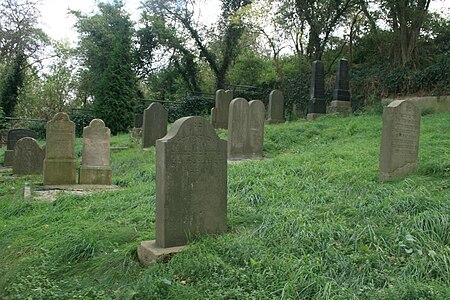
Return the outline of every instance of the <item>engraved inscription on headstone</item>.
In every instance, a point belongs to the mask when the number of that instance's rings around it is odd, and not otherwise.
[[[53,119],[46,124],[46,142],[44,168],[44,184],[48,185],[55,184],[76,184],[76,165],[74,157],[75,128],[75,124],[71,121],[66,113],[60,112],[55,115]]]
[[[42,174],[43,168],[43,162],[45,154],[43,149],[39,145],[37,141],[33,138],[29,137],[24,137],[19,140],[15,145],[14,151],[14,155],[13,174],[21,175]]]
[[[253,100],[249,102],[243,98],[236,98],[231,102],[230,107],[228,135],[228,145],[227,147],[228,159],[235,160],[257,158],[263,158],[264,119],[265,113],[264,104],[259,100]]]
[[[380,155],[380,181],[390,180],[403,177],[413,172],[417,169],[420,132],[420,121],[421,117],[418,109],[412,102],[401,100],[396,100],[391,103],[384,109],[383,116],[383,122],[382,137]]]
[[[324,80],[324,71],[322,62],[317,60],[312,63],[312,76],[310,96],[307,119],[309,120],[313,120],[318,117],[326,113],[325,89]]]
[[[143,124],[142,135],[142,148],[148,148],[155,145],[156,140],[165,136],[167,132],[168,118],[168,113],[165,109],[161,103],[153,102],[148,108],[144,110]]]
[[[279,90],[274,90],[270,93],[269,100],[268,113],[269,117],[267,121],[268,124],[272,124],[283,123],[285,122],[284,113],[284,98],[283,93]]]
[[[7,140],[7,148],[5,152],[4,159],[4,166],[7,167],[11,167],[13,166],[14,158],[14,148],[18,140],[19,140],[24,137],[31,137],[36,139],[37,135],[35,131],[29,129],[23,128],[19,128],[15,129],[12,129],[8,131]]]
[[[105,126],[104,122],[100,119],[95,119],[91,121],[89,126],[84,128],[83,133],[83,145],[82,164],[80,168],[80,178],[79,180],[80,184],[88,184],[111,185],[112,179],[112,172],[109,165],[110,155],[110,129]]]

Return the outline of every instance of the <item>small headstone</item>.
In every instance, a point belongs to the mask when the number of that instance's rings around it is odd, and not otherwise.
[[[9,130],[7,138],[7,148],[5,152],[4,159],[4,166],[7,167],[12,167],[14,162],[14,148],[18,140],[19,140],[24,137],[31,137],[37,139],[37,135],[35,131],[29,129],[23,128],[19,128],[17,129],[13,129]]]
[[[83,128],[83,144],[82,163],[80,169],[80,173],[79,184],[112,185],[112,171],[109,165],[110,155],[110,129],[105,126],[104,122],[100,119],[93,119],[88,126]]]
[[[13,174],[21,175],[42,174],[43,170],[43,163],[45,155],[44,150],[40,147],[38,143],[34,138],[28,137],[21,138],[15,145],[14,152]]]
[[[333,99],[330,105],[330,112],[333,113],[351,114],[352,110],[350,101],[351,97],[349,89],[348,66],[348,61],[342,58],[338,63],[336,77],[336,84],[335,88],[333,92]]]
[[[45,186],[46,185],[76,184],[76,163],[74,157],[75,129],[75,125],[69,118],[67,114],[63,112],[58,112],[46,125],[46,152],[43,173]]]
[[[227,226],[227,175],[226,142],[218,137],[210,123],[202,117],[185,117],[176,121],[168,134],[156,142],[156,241],[149,241],[141,242],[138,247],[138,256],[141,262],[146,265],[150,263],[161,259],[168,255],[181,251],[190,238],[205,234],[214,234],[226,232]]]
[[[284,98],[283,93],[279,90],[273,90],[270,94],[269,99],[268,114],[269,116],[267,122],[269,124],[274,124],[283,123],[285,122],[284,113]]]
[[[143,115],[144,114],[135,114],[134,125],[131,132],[132,133],[132,137],[137,138],[141,138],[142,136]]]
[[[316,60],[312,64],[312,76],[310,96],[307,119],[311,121],[325,114],[326,114],[325,88],[324,79],[324,70],[323,65],[321,61]]]
[[[259,100],[253,100],[249,102],[243,98],[236,98],[231,102],[230,107],[228,134],[227,153],[229,160],[236,160],[258,158],[263,158],[264,123],[265,111],[263,102]]]
[[[165,136],[167,132],[168,118],[168,113],[161,103],[153,102],[148,108],[144,110],[143,124],[142,133],[142,148],[148,148],[155,145],[156,140]]]
[[[383,117],[383,123],[380,156],[380,181],[385,181],[403,177],[413,172],[417,169],[420,131],[420,123],[421,117],[418,109],[412,102],[397,99],[384,108]]]
[[[232,100],[233,96],[233,91],[220,89],[216,91],[215,106],[212,117],[212,124],[215,125],[214,128],[220,128],[227,129],[228,125],[229,105]]]

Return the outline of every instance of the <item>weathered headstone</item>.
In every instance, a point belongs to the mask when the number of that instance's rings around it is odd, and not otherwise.
[[[380,181],[385,181],[403,177],[410,173],[414,172],[417,168],[420,131],[420,122],[421,118],[420,113],[415,105],[408,101],[400,100],[396,100],[384,108],[383,117],[383,123],[380,156]]]
[[[206,234],[215,234],[225,232],[227,228],[227,175],[226,142],[218,137],[210,123],[202,117],[185,117],[176,121],[168,134],[156,142],[156,240],[141,242],[138,247],[138,256],[143,265],[162,259],[168,255],[181,251],[191,237]]]
[[[141,138],[142,136],[143,117],[143,114],[135,114],[134,125],[134,126],[132,129],[132,136],[135,138]]]
[[[230,104],[227,151],[228,159],[233,160],[259,158],[263,158],[264,121],[265,113],[264,104],[259,100],[253,100],[249,102],[243,98],[235,98]]]
[[[42,174],[43,170],[43,163],[45,155],[44,150],[40,147],[38,143],[34,138],[28,137],[21,138],[15,145],[14,152],[13,174],[21,175]]]
[[[14,158],[14,148],[18,140],[19,140],[24,137],[31,137],[36,139],[37,135],[35,131],[29,129],[23,128],[19,128],[17,129],[13,129],[9,130],[7,138],[7,148],[5,152],[4,159],[4,166],[7,167],[11,167],[13,166]]]
[[[352,110],[350,101],[351,97],[349,89],[348,66],[348,61],[342,58],[338,63],[336,77],[336,83],[335,88],[333,92],[333,99],[330,105],[330,112],[334,113],[351,114]]]
[[[148,148],[155,145],[156,140],[165,136],[167,132],[168,120],[168,113],[161,103],[153,102],[148,108],[144,110],[142,137],[142,148]]]
[[[215,106],[211,117],[214,128],[220,128],[227,129],[228,125],[229,105],[232,100],[233,96],[233,91],[220,89],[216,91]]]
[[[112,171],[109,165],[110,155],[110,129],[105,126],[104,122],[100,119],[93,119],[88,126],[83,128],[83,144],[82,163],[80,167],[80,171],[79,184],[111,185],[112,181]]]
[[[284,113],[284,97],[283,93],[279,90],[273,90],[270,94],[269,99],[268,114],[268,118],[267,123],[270,124],[274,124],[283,123],[285,122]]]
[[[311,121],[321,116],[326,114],[325,88],[324,81],[324,70],[323,65],[321,61],[316,60],[312,64],[312,76],[310,96],[309,104],[308,109],[307,120]]]
[[[67,114],[63,112],[58,112],[46,125],[46,152],[43,171],[44,183],[46,185],[76,184],[76,163],[74,157],[75,129],[75,125],[69,118]]]

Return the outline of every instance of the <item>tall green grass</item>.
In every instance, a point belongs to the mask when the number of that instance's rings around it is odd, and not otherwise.
[[[113,137],[111,146],[128,146],[128,149],[112,153],[113,183],[119,186],[119,190],[98,192],[85,196],[62,194],[53,202],[23,201],[21,191],[26,180],[35,186],[41,183],[41,176],[16,177],[1,173],[0,181],[0,298],[7,299],[366,299],[450,299],[450,113],[423,116],[422,121],[418,172],[401,180],[382,184],[378,182],[378,163],[381,134],[381,115],[365,115],[346,118],[328,116],[311,123],[300,121],[266,127],[265,142],[266,160],[229,165],[228,190],[228,232],[222,235],[202,237],[190,242],[190,247],[167,262],[144,268],[136,260],[136,247],[139,241],[155,238],[155,150],[140,151],[139,143],[126,135]],[[77,149],[81,149],[81,140],[77,140]],[[226,132],[221,130],[220,135],[226,138]]]

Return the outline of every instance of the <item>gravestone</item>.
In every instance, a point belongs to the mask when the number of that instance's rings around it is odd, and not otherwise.
[[[23,128],[16,128],[18,129],[13,129],[9,130],[7,137],[7,148],[4,155],[4,166],[7,167],[11,167],[13,166],[14,158],[14,148],[18,140],[19,140],[24,137],[31,137],[36,139],[37,135],[35,131],[29,129]]]
[[[264,123],[265,111],[264,104],[259,100],[253,100],[249,102],[243,98],[235,98],[230,104],[230,108],[228,133],[227,154],[229,160],[236,160],[258,158],[263,158]]]
[[[134,122],[134,126],[132,130],[132,136],[135,138],[141,138],[142,136],[143,115],[144,114],[135,114]]]
[[[58,112],[46,125],[46,144],[44,166],[43,171],[44,185],[51,185],[76,184],[76,163],[74,157],[75,129],[75,125],[69,118],[67,114],[63,112]]]
[[[176,121],[168,134],[156,142],[156,240],[141,242],[138,247],[138,256],[141,262],[146,265],[152,262],[162,259],[166,256],[181,251],[187,243],[190,238],[205,234],[217,234],[227,231],[227,175],[226,142],[218,137],[210,123],[202,117],[185,117]]]
[[[268,114],[269,116],[267,122],[269,124],[274,124],[283,123],[285,122],[284,113],[284,98],[283,93],[279,90],[273,90],[270,94],[269,99]]]
[[[228,125],[229,105],[232,100],[233,96],[233,91],[220,89],[216,91],[215,106],[211,117],[214,128],[220,128],[227,129]]]
[[[155,145],[156,140],[165,136],[167,132],[168,118],[168,113],[163,106],[163,105],[157,102],[153,102],[148,108],[144,110],[142,134],[142,148],[148,148]]]
[[[312,64],[312,79],[311,84],[310,97],[308,109],[307,120],[311,121],[317,118],[326,114],[325,88],[324,81],[324,70],[323,65],[321,61],[316,60]]]
[[[347,115],[351,114],[352,110],[350,101],[351,97],[349,89],[348,66],[348,61],[342,58],[338,63],[336,77],[336,83],[335,88],[333,92],[333,99],[331,103],[330,102],[330,107],[329,111],[332,113],[339,113]]]
[[[21,175],[42,174],[43,170],[43,163],[45,156],[45,152],[39,145],[35,138],[29,137],[22,138],[15,144],[14,153],[13,174]]]
[[[384,108],[383,115],[383,123],[380,156],[380,181],[385,181],[403,177],[417,170],[420,129],[420,123],[421,117],[418,109],[412,102],[397,99]]]
[[[105,126],[104,122],[100,119],[93,119],[88,126],[83,128],[83,143],[82,162],[80,170],[79,184],[112,185],[112,171],[109,165],[110,155],[110,129]]]

